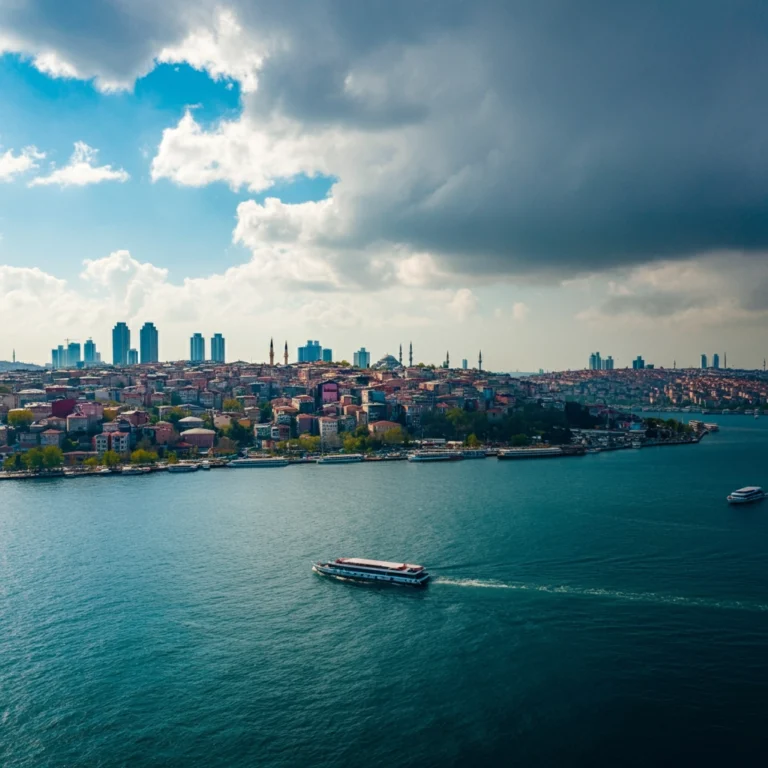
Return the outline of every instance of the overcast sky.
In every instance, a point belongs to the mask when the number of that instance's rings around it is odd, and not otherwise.
[[[639,353],[658,365],[698,365],[700,353],[727,352],[731,366],[761,367],[768,350],[768,7],[764,2],[599,1],[331,0],[3,0],[0,13],[0,358],[44,362],[59,342],[92,336],[107,360],[113,323],[125,319],[136,337],[144,320],[157,324],[162,359],[185,358],[191,333],[225,333],[230,359],[264,360],[271,336],[292,350],[311,337],[347,360],[362,345],[377,358],[413,341],[417,361],[475,360],[481,347],[486,366],[500,371],[583,367],[596,349],[625,366]]]

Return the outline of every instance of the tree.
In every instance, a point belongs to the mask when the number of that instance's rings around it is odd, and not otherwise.
[[[222,409],[226,412],[243,412],[243,406],[241,402],[236,398],[228,398],[223,401]]]
[[[225,436],[236,442],[241,448],[252,444],[253,440],[253,434],[252,430],[244,426],[234,419],[230,425],[222,430],[224,432]]]
[[[94,457],[90,457],[83,462],[83,465],[89,467],[93,468],[98,466],[99,462],[98,458]]]
[[[524,447],[530,445],[530,438],[525,434],[521,434],[512,435],[511,441],[512,447]]]
[[[166,455],[167,463],[170,464],[177,464],[179,460],[177,455],[174,451],[169,451]]]
[[[475,449],[480,448],[481,442],[476,435],[473,433],[468,436],[466,440],[466,445],[470,448]]]
[[[63,463],[64,456],[62,450],[55,446],[47,446],[42,450],[43,458],[43,464],[46,469],[52,469],[60,467]]]
[[[382,437],[384,443],[388,445],[401,445],[404,441],[404,432],[402,428],[398,427],[386,431]]]
[[[265,402],[259,406],[260,414],[260,423],[266,423],[271,421],[273,417],[273,412],[271,402]]]
[[[23,430],[27,429],[35,420],[33,412],[28,409],[17,409],[9,411],[7,419],[8,425],[16,429]]]
[[[178,423],[180,419],[184,418],[189,415],[187,411],[179,407],[175,407],[166,414],[166,420],[170,423],[175,427]]]
[[[238,452],[238,444],[233,440],[226,436],[222,436],[218,440],[214,448],[215,453],[224,455],[235,454]]]
[[[121,463],[121,459],[120,455],[116,452],[112,450],[107,450],[101,458],[102,463],[107,467],[112,468],[116,467]]]
[[[157,453],[140,448],[132,452],[130,459],[132,464],[148,464],[155,463],[158,457]]]
[[[177,391],[175,391],[171,393],[170,403],[174,406],[178,406],[182,403],[181,398]]]
[[[3,469],[6,471],[10,471],[21,470],[24,466],[21,453],[16,453],[9,456],[3,461]]]
[[[40,447],[35,447],[24,453],[22,459],[26,467],[31,471],[38,472],[45,468],[45,460],[43,451]]]

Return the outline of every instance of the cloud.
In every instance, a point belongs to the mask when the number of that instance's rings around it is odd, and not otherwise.
[[[8,150],[4,153],[0,155],[0,183],[11,181],[16,176],[38,168],[39,165],[37,161],[44,158],[46,154],[39,152],[35,146],[24,147],[19,153],[14,154],[14,150]]]
[[[113,169],[111,165],[94,166],[98,151],[90,147],[83,142],[75,142],[74,151],[67,166],[52,171],[48,176],[36,177],[29,182],[29,186],[58,185],[62,187],[71,186],[82,186],[109,181],[125,182],[131,177],[124,169]]]
[[[454,315],[463,321],[467,319],[476,313],[479,303],[477,298],[471,290],[466,288],[462,288],[455,292],[452,298],[448,304],[448,310],[450,314]]]

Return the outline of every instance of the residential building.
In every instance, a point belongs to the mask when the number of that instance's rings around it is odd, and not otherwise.
[[[327,363],[333,362],[333,353],[331,349],[325,348],[322,351],[322,361]]]
[[[462,370],[467,370],[468,368],[468,363],[467,359],[462,359]]]
[[[190,361],[194,363],[197,362],[204,362],[206,358],[205,355],[205,340],[201,333],[195,333],[190,340]]]
[[[142,327],[140,331],[140,359],[142,364],[159,362],[159,340],[158,331],[152,322],[146,322]]]
[[[98,362],[97,361],[97,357],[96,346],[94,342],[89,338],[84,345],[84,362],[86,365]]]
[[[365,369],[370,368],[370,364],[371,356],[365,347],[361,347],[359,351],[355,352],[353,356],[353,363],[356,368]]]
[[[701,366],[700,364],[701,369],[707,369],[708,367],[708,362],[707,355],[702,353],[701,358]]]
[[[712,359],[712,365],[713,369],[719,370],[720,368],[720,358],[718,353],[714,353]]]
[[[109,433],[101,433],[96,435],[92,439],[93,449],[100,456],[104,454],[109,448]]]
[[[64,433],[59,430],[53,429],[44,430],[40,435],[40,443],[41,447],[53,446],[60,447],[63,441]]]
[[[331,447],[338,444],[338,420],[330,417],[321,417],[318,419],[319,433],[323,447]]]
[[[128,360],[127,365],[137,365],[139,361],[139,357],[138,350],[131,348],[128,352]]]
[[[313,341],[308,339],[306,346],[300,347],[298,349],[298,363],[316,362],[322,360],[322,348],[317,340]]]
[[[602,370],[602,361],[601,356],[599,352],[595,352],[590,355],[589,360],[589,370]]]
[[[113,365],[120,366],[128,365],[128,358],[130,347],[130,330],[125,322],[118,322],[113,329],[112,334]]]
[[[613,357],[609,355],[603,362],[603,370],[607,370],[611,371],[614,370],[614,362]]]
[[[58,347],[52,350],[52,368],[55,369],[63,368],[67,366],[67,353],[65,349],[61,344]]]
[[[635,370],[642,370],[646,368],[646,364],[642,356],[638,355],[636,359],[632,361],[632,368]]]
[[[216,333],[211,339],[211,360],[214,362],[223,364],[226,362],[225,347],[225,339],[221,333]]]
[[[114,432],[109,435],[110,441],[110,449],[118,453],[127,453],[130,449],[130,434],[126,432]]]
[[[397,422],[385,420],[380,420],[369,423],[368,428],[370,435],[379,436],[396,429],[400,429],[401,425]]]

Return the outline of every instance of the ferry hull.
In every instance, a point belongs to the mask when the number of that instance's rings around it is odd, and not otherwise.
[[[402,577],[392,576],[351,571],[343,571],[333,568],[329,568],[320,563],[314,563],[312,569],[314,572],[320,575],[340,580],[354,581],[364,583],[378,583],[417,588],[422,588],[426,587],[430,579],[429,575],[422,579],[418,580]]]

